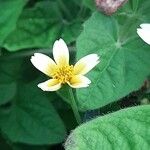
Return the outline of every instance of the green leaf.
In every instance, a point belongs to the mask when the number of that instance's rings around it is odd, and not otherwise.
[[[68,25],[64,26],[61,37],[64,39],[66,39],[64,40],[68,43],[72,43],[70,42],[75,41],[79,34],[81,33],[82,29],[81,22],[78,22],[75,20],[76,21]]]
[[[15,96],[16,92],[16,83],[14,82],[7,84],[0,84],[0,105],[4,104],[10,101],[10,99],[11,101],[14,96]]]
[[[40,2],[36,3],[35,7],[25,9],[20,17],[20,19],[18,20],[16,29],[11,33],[5,41],[3,46],[8,50],[13,51],[14,51],[25,48],[42,47],[50,47],[50,46],[54,41],[57,37],[61,28],[61,23],[58,23],[59,19],[60,19],[59,15],[56,15],[56,12],[59,12],[58,8],[56,6],[55,2],[43,1],[45,2]]]
[[[27,0],[4,0],[6,1],[0,0],[0,15],[1,13],[0,18],[0,44],[1,46],[3,42],[10,32],[11,32],[15,29],[16,25],[16,23],[21,13],[24,6],[27,2]]]
[[[58,143],[63,141],[65,134],[65,128],[63,123],[55,110],[48,99],[45,96],[43,92],[36,87],[37,83],[35,84],[36,83],[32,84],[20,85],[18,88],[19,91],[12,104],[7,108],[1,108],[0,113],[0,124],[1,130],[6,137],[13,142],[25,143],[37,145],[48,144],[53,144]]]
[[[68,138],[65,145],[66,149],[67,150],[97,150],[101,149],[106,150],[114,150],[112,149],[118,150],[122,149],[123,150],[148,150],[150,146],[150,137],[149,139],[150,131],[150,125],[149,127],[150,121],[150,106],[148,105],[146,106],[140,106],[126,109],[101,117],[99,117],[80,126],[74,130]]]
[[[92,9],[90,10],[95,10],[96,8],[95,0],[83,0],[83,5],[87,6],[85,7]]]
[[[0,84],[9,84],[16,81],[19,77],[20,79],[20,69],[25,68],[23,67],[22,66],[22,59],[18,58],[20,59],[12,59],[6,58],[6,60],[1,59],[0,62],[0,71],[1,69],[0,74]]]
[[[12,145],[13,149],[14,150],[48,150],[48,146],[43,146],[35,145],[37,146],[33,145],[21,144],[14,144]]]
[[[150,11],[148,11],[149,6],[150,2],[146,1],[140,3],[139,8],[137,12],[131,10],[130,3],[128,3],[119,13],[112,17],[104,15],[98,12],[93,13],[92,17],[84,24],[84,30],[79,37],[77,41],[77,57],[78,59],[86,55],[91,53],[95,53],[99,55],[101,62],[90,72],[88,77],[92,82],[88,88],[77,90],[78,102],[79,109],[83,111],[85,110],[98,108],[106,105],[123,97],[133,91],[138,89],[142,84],[144,80],[150,73],[150,46],[143,42],[139,37],[136,32],[137,28],[141,23],[146,22],[148,17],[150,17]]]
[[[46,1],[37,2],[35,6],[31,8],[26,8],[21,15],[17,23],[17,27],[16,28],[8,37],[4,42],[3,47],[10,51],[16,51],[22,49],[29,48],[33,48],[37,47],[44,48],[52,47],[53,42],[58,38],[63,37],[66,42],[69,43],[75,41],[76,38],[79,34],[81,30],[81,21],[78,22],[74,24],[75,21],[70,20],[66,20],[65,16],[63,16],[63,12],[60,7],[58,1],[53,2],[48,0],[44,0]]]
[[[12,150],[11,146],[9,145],[8,144],[0,135],[0,148],[3,150]]]
[[[57,92],[58,95],[66,102],[70,104],[71,104],[70,99],[69,88],[71,88],[67,85],[63,85],[63,87],[59,90]]]

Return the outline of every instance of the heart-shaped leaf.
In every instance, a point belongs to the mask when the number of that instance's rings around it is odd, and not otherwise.
[[[147,21],[150,16],[150,11],[148,11],[150,7],[150,1],[144,1],[139,4],[137,11],[133,10],[131,6],[131,2],[129,2],[114,16],[110,17],[102,14],[98,12],[93,13],[92,17],[84,24],[84,30],[79,37],[77,41],[77,57],[78,59],[86,55],[91,53],[95,53],[99,55],[101,62],[89,73],[89,77],[92,81],[91,85],[87,88],[77,90],[78,102],[79,109],[83,111],[85,110],[94,109],[101,107],[119,99],[123,97],[133,91],[138,89],[142,84],[144,80],[150,72],[150,46],[143,42],[138,36],[136,32],[137,28],[142,23]]]

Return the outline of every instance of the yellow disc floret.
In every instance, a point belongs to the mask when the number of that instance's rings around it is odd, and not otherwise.
[[[73,65],[69,66],[70,65],[65,65],[67,66],[62,66],[57,68],[52,76],[54,78],[52,79],[57,79],[59,82],[63,84],[69,82],[73,75]]]

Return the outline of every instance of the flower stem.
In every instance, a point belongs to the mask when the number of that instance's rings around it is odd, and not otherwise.
[[[75,117],[78,124],[81,124],[82,122],[78,109],[75,98],[73,92],[72,88],[69,88],[69,92],[71,101],[71,106]]]

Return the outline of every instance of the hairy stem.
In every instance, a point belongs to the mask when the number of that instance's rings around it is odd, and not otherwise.
[[[72,88],[69,88],[70,99],[71,101],[71,106],[75,117],[78,124],[81,124],[82,122],[78,109],[76,102],[76,100],[74,96]]]

